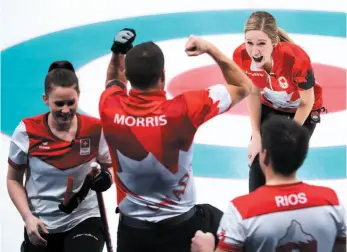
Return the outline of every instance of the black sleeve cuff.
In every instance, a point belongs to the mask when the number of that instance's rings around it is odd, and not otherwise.
[[[298,86],[302,89],[307,90],[314,86],[315,84],[315,79],[314,74],[312,70],[308,70],[307,72],[306,79],[307,81],[306,82],[298,83]]]
[[[106,89],[110,87],[115,85],[119,87],[124,90],[126,87],[126,86],[123,82],[116,79],[115,79],[111,81],[106,85]]]

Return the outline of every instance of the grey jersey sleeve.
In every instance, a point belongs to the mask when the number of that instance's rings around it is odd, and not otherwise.
[[[337,242],[344,243],[346,243],[346,213],[344,205],[341,204],[336,207],[337,214],[336,215],[337,234]]]
[[[9,155],[8,160],[10,165],[14,167],[18,166],[25,165],[27,164],[27,160],[29,145],[29,141],[28,134],[27,134],[25,125],[22,120],[19,125],[16,128],[11,138],[10,146],[9,151]]]
[[[105,139],[103,131],[102,132],[100,138],[98,153],[98,157],[97,158],[98,162],[102,163],[103,164],[110,164],[112,163],[110,154],[108,146]]]
[[[246,236],[243,225],[242,219],[240,214],[232,203],[230,202],[227,209],[224,214],[221,220],[219,228],[217,233],[220,241],[218,245],[219,249],[227,251],[242,251],[242,249],[246,240]]]

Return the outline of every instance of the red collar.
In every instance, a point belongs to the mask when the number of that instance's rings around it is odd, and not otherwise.
[[[145,116],[152,113],[162,113],[162,111],[158,110],[162,104],[162,103],[166,101],[166,92],[162,90],[147,91],[143,91],[130,89],[129,94],[126,99],[121,99],[121,105],[124,111],[132,115],[137,116]]]
[[[160,101],[166,100],[166,92],[162,90],[143,91],[138,90],[130,89],[129,94],[129,99],[134,102],[139,103],[154,101]]]

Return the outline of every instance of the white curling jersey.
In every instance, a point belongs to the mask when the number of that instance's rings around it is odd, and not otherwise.
[[[263,186],[248,195],[238,197],[231,201],[221,221],[218,234],[220,240],[218,247],[221,251],[236,252],[331,252],[335,241],[346,244],[346,228],[344,207],[339,203],[337,195],[332,189],[324,187],[309,185],[302,182],[296,184],[273,186]]]
[[[65,192],[67,187],[68,177],[73,177],[73,191],[76,192],[81,187],[86,176],[91,170],[90,164],[97,160],[101,163],[111,163],[108,149],[103,136],[99,119],[93,118],[88,116],[77,114],[78,122],[78,128],[75,139],[71,142],[61,140],[52,133],[48,125],[48,113],[37,116],[23,119],[13,133],[10,145],[8,161],[11,166],[17,168],[27,168],[25,188],[30,209],[33,215],[41,219],[44,223],[50,233],[64,232],[74,227],[81,222],[90,217],[96,217],[100,216],[98,205],[95,192],[90,190],[87,196],[71,214],[66,214],[59,209],[58,205],[63,201]]]

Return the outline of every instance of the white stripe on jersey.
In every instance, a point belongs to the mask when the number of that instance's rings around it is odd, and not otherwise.
[[[219,113],[222,113],[228,110],[230,107],[232,103],[231,97],[225,85],[221,84],[217,84],[208,88],[209,90],[209,96],[213,101],[214,103],[219,101],[218,107],[219,109]]]

